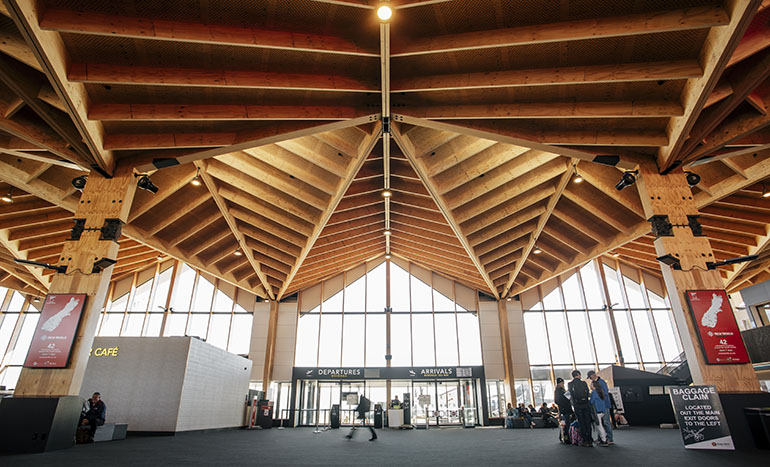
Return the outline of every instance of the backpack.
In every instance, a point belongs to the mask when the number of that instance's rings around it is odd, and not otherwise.
[[[588,387],[586,383],[582,381],[576,383],[574,382],[570,384],[570,391],[572,395],[572,400],[573,404],[579,404],[581,405],[588,404],[590,395],[589,394]]]
[[[572,422],[569,428],[568,433],[570,443],[574,445],[578,445],[582,444],[582,437],[581,439],[579,424],[577,420]]]

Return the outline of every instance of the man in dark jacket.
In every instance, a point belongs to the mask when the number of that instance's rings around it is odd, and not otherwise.
[[[359,403],[356,409],[357,415],[357,419],[361,420],[362,423],[365,423],[366,414],[370,411],[371,405],[371,401],[363,395],[360,398]],[[377,439],[377,435],[374,429],[371,425],[367,425],[367,426],[371,433],[371,437],[368,441],[373,441]],[[354,425],[351,429],[350,433],[346,436],[348,440],[352,439],[355,433],[356,428]]]
[[[564,425],[560,431],[559,440],[566,444],[570,444],[568,432],[571,421],[572,421],[573,411],[570,400],[565,394],[566,393],[564,379],[559,377],[557,380],[557,384],[554,396],[555,403],[557,404],[561,417],[564,423]]]
[[[570,399],[572,403],[574,411],[578,421],[582,442],[581,446],[589,447],[593,447],[592,438],[592,420],[590,400],[590,392],[586,383],[580,379],[581,373],[577,370],[572,371],[573,380],[568,384],[568,389],[570,393]]]
[[[89,438],[87,442],[92,443],[93,441],[97,426],[100,426],[104,424],[106,415],[106,404],[101,400],[99,392],[95,392],[84,404],[80,419],[80,426],[88,426],[89,430]]]

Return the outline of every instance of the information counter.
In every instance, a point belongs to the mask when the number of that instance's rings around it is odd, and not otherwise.
[[[397,428],[403,425],[404,421],[404,409],[388,409],[388,427],[393,428]]]

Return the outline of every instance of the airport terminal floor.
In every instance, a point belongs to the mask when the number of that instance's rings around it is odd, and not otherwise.
[[[683,449],[678,430],[643,427],[631,427],[615,431],[616,446],[583,448],[559,444],[557,429],[513,430],[494,427],[470,429],[452,428],[421,430],[377,430],[379,438],[376,442],[368,442],[368,430],[363,430],[351,441],[345,440],[346,428],[314,434],[314,428],[276,429],[258,431],[238,430],[182,434],[172,437],[129,437],[125,441],[77,446],[73,449],[39,454],[0,457],[0,463],[10,466],[33,466],[37,467],[74,465],[133,466],[182,465],[186,466],[243,465],[413,465],[426,466],[473,465],[477,466],[515,464],[532,466],[551,465],[657,466],[740,466],[767,465],[767,452],[690,451]]]

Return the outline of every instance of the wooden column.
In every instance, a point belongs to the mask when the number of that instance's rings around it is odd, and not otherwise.
[[[515,381],[513,366],[512,352],[510,338],[508,323],[508,314],[506,300],[498,300],[498,310],[501,338],[505,376],[505,381],[508,386],[511,397],[511,402],[515,404],[516,400]]]
[[[270,311],[268,325],[268,329],[263,377],[263,391],[267,394],[272,377],[272,373],[275,355],[275,349],[277,329],[279,302],[273,299],[270,303]]]
[[[84,293],[88,295],[82,317],[73,344],[69,367],[62,369],[23,369],[16,387],[14,396],[53,396],[78,395],[85,371],[97,324],[108,290],[113,266],[92,274],[94,262],[103,257],[116,259],[119,247],[117,241],[99,240],[100,230],[107,218],[116,218],[125,221],[131,206],[136,188],[136,181],[130,168],[122,167],[115,170],[115,177],[109,180],[93,173],[84,189],[74,217],[78,219],[85,219],[85,227],[97,229],[83,231],[79,240],[66,241],[58,264],[67,266],[66,274],[55,274],[49,293]]]
[[[688,226],[688,215],[699,215],[698,211],[683,171],[679,168],[664,176],[659,174],[654,163],[640,164],[638,186],[645,214],[648,219],[655,215],[666,215],[673,226],[673,236],[660,236],[653,242],[658,256],[670,254],[680,261],[682,270],[676,270],[665,264],[661,265],[672,308],[694,383],[715,385],[720,392],[760,392],[759,384],[751,364],[708,365],[699,342],[698,331],[686,301],[685,290],[702,289],[724,289],[724,283],[718,270],[707,270],[706,261],[715,261],[708,238],[704,236],[695,236]]]

